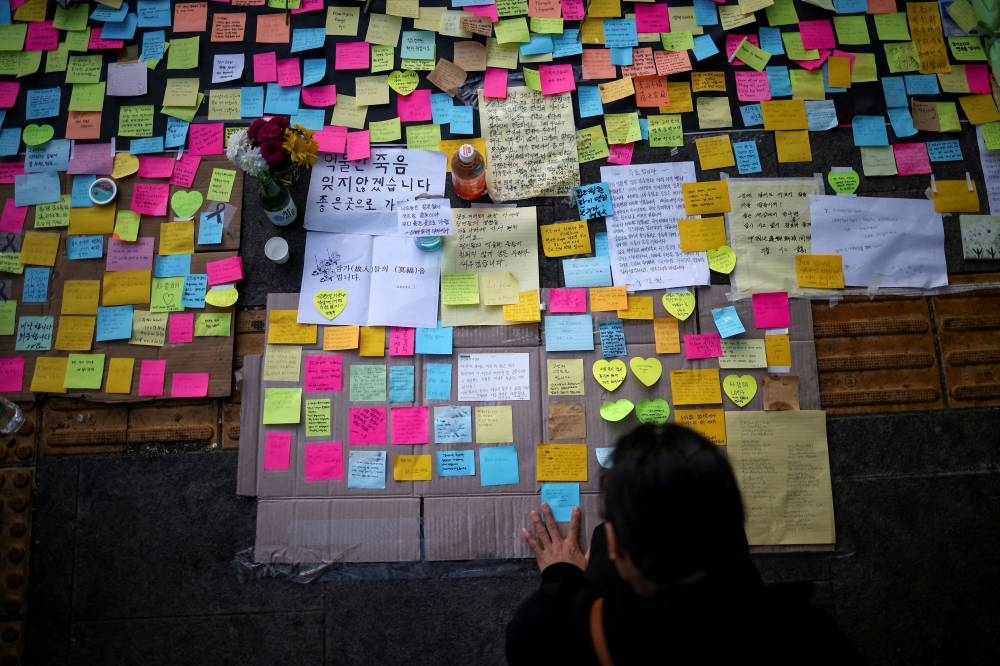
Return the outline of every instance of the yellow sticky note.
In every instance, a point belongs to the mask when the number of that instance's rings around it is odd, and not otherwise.
[[[716,96],[701,96],[696,100],[696,105],[699,128],[704,129],[716,129],[733,127],[732,115],[728,97]]]
[[[162,223],[160,229],[160,236],[158,253],[162,255],[169,255],[192,254],[194,250],[194,220]]]
[[[653,321],[654,317],[653,296],[627,295],[627,308],[623,310],[618,310],[617,314],[620,319],[643,320]]]
[[[682,252],[695,252],[712,250],[726,244],[727,239],[723,217],[704,217],[706,218],[683,219],[678,221],[678,230]]]
[[[96,315],[101,286],[101,280],[65,280],[63,288],[60,314],[67,315]]]
[[[777,366],[788,367],[792,365],[790,338],[789,334],[773,334],[765,336],[765,350],[768,366],[773,367]]]
[[[508,405],[501,405],[497,406],[475,406],[475,443],[510,443],[514,441],[513,436],[512,407]]]
[[[589,254],[591,250],[590,236],[587,221],[573,221],[539,226],[544,254],[548,257],[561,257],[582,254]]]
[[[324,327],[323,334],[323,347],[324,351],[344,350],[351,350],[359,348],[360,327],[356,325],[346,325],[342,326],[334,326]]]
[[[480,273],[479,282],[480,295],[482,303],[489,306],[516,304],[519,300],[519,282],[516,275],[510,271]]]
[[[138,213],[128,210],[118,211],[115,220],[113,234],[116,239],[131,242],[133,242],[137,240],[141,219]]]
[[[958,101],[971,124],[976,125],[993,122],[1000,121],[1000,112],[992,95],[986,94],[978,94],[960,97]]]
[[[137,310],[133,312],[132,333],[129,343],[135,345],[161,347],[165,344],[169,317],[168,313],[152,313],[148,311]],[[199,335],[197,320],[195,335]]]
[[[691,84],[694,92],[726,92],[726,85],[725,72],[719,71],[707,71],[703,72],[691,72]]]
[[[935,180],[935,189],[932,193],[932,200],[936,212],[943,213],[952,213],[956,212],[967,213],[978,213],[980,209],[978,193],[974,182],[963,180]]]
[[[89,351],[92,345],[96,323],[96,316],[61,316],[59,320],[55,345],[56,350],[69,351]]]
[[[682,192],[685,204],[686,214],[693,215],[721,213],[731,212],[731,206],[727,180],[691,183],[682,183]]]
[[[672,401],[675,405],[721,404],[722,398],[718,368],[708,368],[706,369],[678,370],[670,370],[671,395]]]
[[[584,395],[584,372],[582,359],[558,359],[548,358],[547,363],[547,391],[550,396]]]
[[[601,312],[623,310],[627,309],[628,305],[628,297],[625,285],[605,287],[598,287],[590,288],[589,292],[589,296],[592,312]]]
[[[726,445],[726,434],[725,413],[723,409],[676,409],[674,413],[676,423],[687,427],[701,434],[707,439],[717,445]]]
[[[67,232],[70,235],[99,235],[113,233],[117,207],[113,203],[106,206],[95,206],[76,208],[71,208],[69,215],[69,224]]]
[[[812,156],[808,130],[795,130],[793,131],[778,131],[774,133],[779,163],[812,162]]]
[[[690,83],[686,81],[672,82],[668,81],[668,95],[669,105],[659,108],[660,114],[677,114],[690,112],[694,112],[694,106],[692,92]]]
[[[588,446],[584,444],[539,444],[536,451],[537,461],[537,481],[549,481],[586,482],[588,478],[587,456]]]
[[[267,344],[276,344],[315,345],[317,341],[317,326],[313,324],[300,324],[296,321],[297,317],[297,310],[271,310],[269,315]]]
[[[361,326],[359,332],[359,355],[363,357],[383,357],[385,354],[385,326]]]
[[[804,100],[772,100],[761,102],[761,111],[764,122],[764,129],[768,131],[777,130],[808,130],[808,119]]]
[[[115,394],[129,394],[131,390],[135,358],[110,358],[106,379],[105,392]]]
[[[413,150],[421,149],[424,150],[436,150],[441,141],[440,125],[429,123],[431,124],[413,125],[406,127],[406,134],[407,148]]]
[[[35,360],[35,365],[30,387],[30,392],[49,393],[65,393],[64,382],[68,361],[68,357],[50,357],[38,356]]]
[[[623,144],[632,143],[642,140],[642,134],[637,111],[631,113],[605,114],[605,123],[608,142],[611,144]]]
[[[26,231],[23,236],[20,255],[20,264],[25,265],[53,266],[58,252],[60,234],[51,232]]]
[[[852,83],[851,72],[851,63],[849,57],[839,56],[834,56],[829,59],[828,74],[831,87],[850,88]]]
[[[373,121],[369,122],[370,141],[373,143],[381,143],[399,141],[402,135],[401,130],[401,126],[399,117],[395,117],[390,119],[382,121]]]
[[[578,160],[581,164],[599,159],[605,158],[609,156],[609,150],[601,125],[597,125],[576,131]]]
[[[266,345],[262,371],[264,381],[282,381],[299,382],[301,371],[302,347],[295,345]]]
[[[102,306],[123,305],[135,305],[149,303],[151,288],[151,270],[137,270],[108,272],[104,274],[102,289]]]
[[[432,478],[432,460],[433,456],[430,454],[416,454],[414,455],[398,455],[394,456],[393,468],[393,477],[395,481],[430,481]]]
[[[795,259],[795,266],[797,283],[800,288],[839,289],[845,287],[842,263],[842,257],[838,255],[828,255],[796,254]]]
[[[725,134],[696,139],[696,143],[701,169],[706,170],[731,167],[735,166],[735,160],[729,135]]]
[[[232,189],[235,183],[237,172],[231,169],[218,168],[214,168],[212,173],[207,195],[208,200],[228,203],[231,197]]]
[[[274,424],[299,424],[301,419],[301,410],[302,388],[264,388],[263,424],[267,425]]]
[[[441,273],[441,300],[443,304],[456,306],[467,305],[478,305],[480,301],[479,276],[477,272],[446,273]]]
[[[680,353],[679,327],[679,321],[673,317],[656,317],[654,320],[654,337],[656,354],[676,354]]]
[[[538,288],[519,292],[517,304],[508,304],[502,306],[504,320],[514,322],[541,322],[539,292]]]
[[[626,77],[621,79],[599,84],[598,87],[602,102],[606,105],[619,100],[632,96],[635,92],[633,83],[631,77]]]

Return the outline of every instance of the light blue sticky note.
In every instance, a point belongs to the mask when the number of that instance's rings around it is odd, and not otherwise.
[[[934,74],[906,74],[904,77],[904,82],[907,95],[911,96],[920,95],[936,95],[940,94],[937,76]]]
[[[164,140],[164,144],[165,148],[173,148],[185,146],[188,130],[190,123],[180,119],[168,116]],[[259,115],[263,114],[262,109]]]
[[[218,244],[222,242],[224,226],[224,215],[218,215],[211,213],[202,212],[199,218],[199,222],[197,240],[197,245],[209,245]]]
[[[441,406],[433,408],[434,422],[435,442],[439,444],[472,443],[471,406]]]
[[[610,259],[606,256],[564,259],[562,263],[564,278],[564,287],[589,287],[612,286]]]
[[[834,100],[806,100],[805,105],[809,132],[810,131],[816,132],[830,130],[837,126],[838,122],[835,104]]]
[[[55,87],[34,89],[28,90],[26,96],[26,103],[25,116],[27,120],[33,120],[58,116],[60,109],[61,91],[60,87],[56,86]]]
[[[450,130],[452,134],[465,135],[472,135],[474,130],[473,119],[473,108],[469,106],[453,106],[451,113]]]
[[[165,31],[156,31],[146,32],[143,34],[142,47],[140,58],[142,62],[158,61],[163,59],[165,51]],[[128,7],[124,3],[123,8]]]
[[[722,338],[726,338],[745,333],[746,329],[742,323],[735,306],[726,306],[712,309],[712,314],[717,330]]]
[[[743,104],[739,106],[743,123],[745,127],[753,127],[763,125],[763,121],[761,107],[759,103]]]
[[[909,107],[909,102],[907,97],[905,81],[902,77],[896,76],[881,77],[881,82],[886,105],[887,108],[904,107]]]
[[[172,25],[171,12],[171,4],[170,0],[137,0],[138,26],[143,28],[154,27],[168,27]]]
[[[71,185],[71,208],[79,208],[92,207],[94,204],[89,195],[89,189],[91,185],[96,179],[96,175],[77,175],[73,177]]]
[[[439,320],[438,328],[415,328],[415,353],[420,354],[447,355],[451,355],[453,351],[453,331],[452,327],[444,327]]]
[[[578,186],[574,189],[579,217],[583,220],[588,220],[600,217],[606,217],[614,214],[613,204],[608,183],[604,182],[596,182]]]
[[[19,151],[20,147],[21,131],[20,127],[0,129],[0,156],[11,156],[16,155]]]
[[[104,249],[104,236],[100,235],[87,235],[83,236],[67,236],[67,256],[69,260],[76,260],[99,259],[103,257]]]
[[[530,41],[519,45],[520,56],[542,55],[543,54],[552,53],[554,46],[551,35],[545,34],[531,34]]]
[[[294,86],[282,87],[275,83],[267,83],[264,107],[264,112],[268,114],[294,115],[299,111],[300,86]]]
[[[324,125],[326,110],[321,108],[300,108],[297,113],[293,115],[290,121],[292,125],[299,124],[311,130],[318,131],[322,129]]]
[[[305,86],[311,85],[320,81],[324,78],[326,71],[326,58],[303,59],[302,85]]]
[[[452,365],[449,363],[426,363],[424,366],[425,388],[424,392],[426,401],[447,401],[451,400],[452,372]]]
[[[833,0],[834,7],[837,14],[852,14],[865,13],[868,7],[867,0]]]
[[[26,267],[23,274],[22,303],[46,303],[48,300],[48,289],[50,269],[46,267]]]
[[[620,66],[631,66],[633,62],[633,58],[632,47],[615,47],[610,49],[610,60],[613,65]]]
[[[454,104],[452,97],[444,93],[432,93],[430,101],[432,112],[432,121],[434,124],[443,125],[450,123]]]
[[[432,60],[436,58],[436,35],[434,32],[425,30],[407,30],[402,32],[400,42],[400,58],[405,59]]]
[[[911,137],[917,134],[917,130],[913,124],[913,119],[909,108],[889,108],[887,111],[893,131],[897,138]]]
[[[695,23],[700,26],[707,26],[718,25],[719,21],[718,14],[716,7],[716,3],[712,0],[694,0]]]
[[[519,483],[517,449],[512,446],[503,446],[499,447],[487,447],[479,449],[479,464],[481,472],[481,485],[484,487],[502,485],[515,485]]]
[[[1,128],[5,120],[6,114],[6,110],[0,110],[0,126]]]
[[[348,488],[365,489],[384,489],[386,474],[386,451],[349,450],[347,484]]]
[[[475,476],[475,454],[473,450],[454,450],[450,451],[437,451],[435,455],[437,461],[438,477],[444,477],[469,476]]]
[[[317,28],[297,28],[292,30],[292,38],[290,52],[294,53],[323,47],[326,39],[325,29],[322,27]]]
[[[713,39],[710,35],[699,35],[694,38],[694,44],[693,53],[697,62],[713,56],[719,53],[719,49]]]
[[[9,2],[0,2],[0,24],[5,25],[10,25],[12,19]]]
[[[791,83],[788,68],[785,66],[769,66],[764,69],[768,78],[771,98],[791,96],[792,92]]]
[[[781,36],[781,29],[777,27],[759,27],[759,36],[760,48],[770,53],[774,56],[785,54],[784,45]]]
[[[855,146],[859,147],[874,146],[889,146],[888,135],[884,116],[878,115],[855,115],[852,119],[852,127]]]
[[[624,331],[624,322],[620,319],[612,319],[599,322],[599,332],[602,354],[604,358],[613,358],[626,357],[628,354]]]
[[[606,48],[630,47],[629,48],[638,46],[638,37],[635,19],[625,18],[607,19],[603,20],[604,32],[604,43]]]
[[[762,170],[756,141],[750,140],[748,141],[741,141],[732,143],[734,154],[737,164],[738,172],[742,175],[760,173]]]
[[[98,307],[95,340],[99,342],[130,339],[132,334],[133,306],[129,305]]]
[[[644,118],[640,118],[639,121],[642,140],[648,141],[649,137],[648,123],[648,119]]]
[[[454,8],[470,6],[481,6],[490,5],[494,4],[494,0],[451,0],[451,6]]]
[[[579,39],[579,29],[575,28],[566,28],[561,35],[552,35],[553,51],[553,58],[560,58],[581,55],[583,50],[582,45]]]
[[[847,88],[833,87],[829,81],[829,62],[825,62],[822,67],[822,74],[824,85],[825,93],[843,93],[847,91]]]
[[[576,314],[572,315],[548,315],[544,316],[545,328],[545,346],[547,352],[574,351],[588,351],[594,349],[593,330],[593,317],[588,314]]]
[[[123,3],[118,9],[102,5],[98,5],[90,15],[91,20],[101,22],[119,22],[124,20],[129,11],[130,5],[127,3]]]
[[[178,255],[156,255],[154,267],[153,276],[158,278],[179,277],[185,277],[190,274],[191,258],[191,254],[182,254]]]
[[[550,482],[541,484],[541,501],[550,506],[556,523],[565,523],[571,520],[572,510],[580,505],[580,484],[567,482]]]
[[[122,21],[116,22],[106,22],[101,31],[101,37],[104,39],[111,39],[132,40],[138,25],[138,18],[136,14],[132,13],[128,13]]]
[[[58,172],[52,171],[40,173],[26,173],[15,176],[15,206],[26,206],[58,202],[61,198],[61,184]]]
[[[599,89],[597,86],[577,86],[579,113],[582,118],[592,117],[603,115],[604,111]]]
[[[52,347],[52,339],[54,328],[54,316],[21,316],[18,321],[17,335],[15,345],[15,351],[50,351]]]
[[[246,118],[256,118],[263,115],[264,99],[264,92],[263,87],[258,86],[241,87],[241,117]]]
[[[930,141],[926,143],[929,157],[932,162],[942,162],[961,161],[964,159],[959,140],[953,138],[952,140]]]
[[[205,297],[207,290],[207,274],[190,274],[185,277],[185,281],[182,296],[182,304],[184,308],[201,309],[205,308]]]
[[[64,171],[68,169],[69,158],[72,145],[71,140],[61,139],[53,139],[44,144],[37,146],[28,146],[25,150],[25,173],[34,173]]]
[[[135,138],[131,140],[130,145],[129,152],[134,155],[162,153],[165,148],[164,136],[153,136],[155,137]]]
[[[596,232],[594,240],[594,250],[595,256],[609,257],[609,246],[607,232]]]
[[[388,394],[390,403],[412,403],[415,399],[414,395],[415,393],[414,385],[415,379],[413,365],[394,365],[389,367]]]

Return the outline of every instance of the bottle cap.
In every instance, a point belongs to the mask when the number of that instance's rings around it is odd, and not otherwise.
[[[264,253],[267,258],[276,263],[281,264],[287,262],[289,255],[289,246],[286,240],[280,237],[276,236],[267,240],[264,247]]]
[[[458,153],[459,159],[464,163],[471,163],[474,159],[476,153],[475,148],[470,144],[466,143],[459,146]]]
[[[428,252],[436,251],[443,246],[443,239],[439,236],[428,236],[424,237],[419,237],[415,238],[415,244],[418,249]]]
[[[88,189],[88,194],[91,201],[97,205],[106,205],[112,202],[116,198],[118,190],[115,181],[107,177],[103,177],[95,180]]]

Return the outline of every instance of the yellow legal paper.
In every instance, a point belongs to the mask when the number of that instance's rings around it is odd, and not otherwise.
[[[92,345],[96,321],[96,316],[59,316],[55,345],[55,349],[65,351],[89,351]]]
[[[618,309],[617,314],[620,319],[641,320],[653,321],[654,317],[654,305],[652,296],[627,295],[627,309]]]
[[[765,352],[767,359],[768,367],[790,367],[792,364],[790,337],[788,334],[769,334],[765,336]]]
[[[123,358],[110,358],[106,377],[105,392],[111,394],[129,394],[131,390],[135,359],[122,357]]]
[[[300,424],[301,412],[302,388],[264,388],[263,424],[267,425],[274,424]]]
[[[297,315],[297,310],[273,310],[269,313],[267,344],[315,345],[317,341],[317,326],[313,324],[300,324],[296,321]]]
[[[678,221],[678,232],[682,252],[695,252],[712,250],[726,244],[727,241],[723,217],[708,217],[704,218],[683,219]]]
[[[498,271],[494,272],[481,273],[479,279],[480,296],[483,305],[492,306],[515,304],[519,301],[519,282],[516,275],[509,271]]]
[[[709,170],[736,166],[730,138],[728,134],[712,136],[696,139],[696,144],[701,170]]]
[[[779,163],[812,162],[812,157],[809,139],[809,134],[807,130],[795,130],[793,131],[778,131],[774,133]]]
[[[464,272],[460,273],[441,273],[441,295],[442,303],[455,306],[468,305],[478,305],[480,301],[479,276],[477,272]]]
[[[797,283],[799,287],[806,288],[829,289],[840,289],[845,287],[842,263],[842,257],[838,255],[826,255],[800,254],[795,256],[795,266]]]
[[[505,305],[502,306],[503,317],[505,321],[521,323],[526,322],[541,322],[539,292],[538,288],[519,292],[519,298],[518,303]]]
[[[656,317],[654,320],[654,337],[656,354],[675,354],[680,353],[679,326],[679,321],[673,317]]]
[[[133,305],[149,303],[151,290],[151,270],[137,270],[109,272],[104,274],[102,289],[102,306],[125,305]]]
[[[266,345],[263,366],[263,380],[268,381],[283,381],[298,382],[300,377],[302,346],[287,345]]]
[[[584,254],[588,254],[592,251],[587,221],[573,221],[539,226],[544,254],[548,257],[560,257]]]
[[[514,442],[513,435],[512,408],[509,404],[498,406],[475,406],[475,443],[510,443]]]
[[[586,482],[588,478],[587,456],[588,446],[584,444],[538,444],[536,452],[537,462],[537,481],[549,481]]]
[[[808,120],[804,100],[773,100],[761,102],[761,110],[764,123],[764,129],[768,131],[781,130],[808,130]]]
[[[395,481],[428,481],[432,480],[432,460],[433,456],[430,454],[417,454],[413,455],[395,455],[393,465],[393,477]]]
[[[605,287],[595,287],[589,289],[589,298],[592,312],[601,312],[623,310],[628,307],[627,293],[625,285]]]
[[[69,216],[69,226],[67,231],[68,235],[103,235],[113,233],[116,215],[116,208],[114,204],[103,206],[95,206],[75,208],[71,208]]]
[[[671,402],[676,405],[722,404],[722,396],[718,368],[706,368],[708,369],[670,370],[671,396]]]
[[[555,359],[549,358],[547,362],[547,394],[553,396],[584,395],[584,372],[582,359]]]
[[[360,327],[357,325],[345,325],[341,326],[334,326],[324,327],[323,332],[323,351],[344,350],[358,349],[359,345]]]
[[[936,213],[978,213],[980,209],[978,193],[974,182],[963,180],[935,180],[935,189],[932,193],[932,200]]]
[[[22,265],[53,266],[58,252],[60,234],[51,232],[26,231],[23,235],[19,260]]]
[[[35,360],[35,365],[30,387],[30,392],[47,393],[66,393],[66,390],[63,385],[68,363],[68,357],[50,357],[38,356]]]
[[[685,426],[701,434],[716,445],[726,445],[726,437],[725,414],[723,409],[675,409],[674,414],[676,424]]]
[[[726,213],[731,211],[728,182],[724,180],[692,183],[682,183],[681,187],[684,200],[686,213],[690,215],[696,215],[722,213]]]
[[[96,315],[100,294],[101,280],[65,280],[63,288],[60,315]]]
[[[580,164],[604,158],[609,157],[609,149],[604,134],[600,125],[596,125],[591,127],[582,129],[576,131],[578,160]]]
[[[362,326],[359,330],[359,355],[363,357],[383,357],[385,354],[385,342],[386,334],[384,326]]]

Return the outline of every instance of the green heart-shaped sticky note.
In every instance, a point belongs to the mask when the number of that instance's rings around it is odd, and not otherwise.
[[[388,86],[400,95],[406,96],[414,91],[419,83],[419,75],[414,71],[409,70],[404,72],[396,70],[390,73],[388,77]]]
[[[603,403],[600,409],[601,416],[605,421],[616,422],[621,421],[631,413],[634,407],[633,403],[626,399],[620,399],[614,402],[607,402]]]
[[[233,287],[214,287],[205,294],[205,302],[216,307],[227,307],[235,304],[239,296],[238,291]]]
[[[726,394],[733,403],[742,408],[751,402],[757,392],[757,383],[754,377],[750,375],[727,375],[723,380],[723,388]]]
[[[178,190],[171,195],[170,204],[172,209],[176,217],[186,219],[193,218],[195,214],[199,211],[204,201],[202,193],[198,191],[192,191]]]
[[[627,375],[627,369],[625,364],[621,359],[607,360],[601,359],[594,362],[592,368],[593,375],[598,383],[607,391],[613,391],[619,387],[624,381]]]
[[[694,311],[696,303],[694,293],[689,291],[682,292],[668,292],[663,295],[662,302],[664,307],[667,312],[679,320],[686,320]]]
[[[336,289],[334,290],[321,290],[315,293],[313,298],[314,304],[318,311],[327,319],[332,320],[341,314],[347,305],[348,296],[346,291],[342,289]]]
[[[22,134],[22,141],[28,146],[38,146],[46,143],[54,137],[54,128],[50,125],[27,124],[23,129]]]
[[[720,273],[729,274],[735,269],[737,259],[735,251],[729,245],[723,245],[716,249],[706,252],[710,270]]]
[[[858,188],[860,184],[860,177],[858,173],[852,170],[847,171],[832,171],[827,175],[827,179],[834,192],[838,194],[850,194],[855,192]]]
[[[650,387],[658,381],[662,374],[662,364],[659,359],[654,357],[648,358],[634,357],[629,360],[629,365],[633,373],[641,383],[648,387]]]
[[[656,399],[639,401],[636,406],[636,414],[640,423],[651,423],[657,425],[662,425],[666,423],[669,417],[670,409],[668,402],[660,397]]]
[[[139,162],[137,157],[129,153],[122,152],[115,155],[113,163],[113,168],[111,176],[115,179],[120,179],[136,173],[139,167]]]

